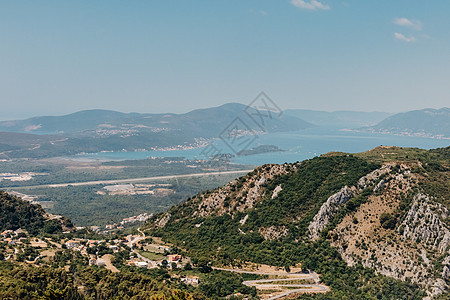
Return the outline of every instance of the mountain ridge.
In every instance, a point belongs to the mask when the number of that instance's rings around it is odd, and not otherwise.
[[[359,130],[379,133],[388,133],[402,135],[431,137],[438,138],[450,138],[450,108],[444,107],[439,109],[433,109],[429,108],[410,111],[393,115],[373,126],[362,128]]]
[[[2,141],[0,157],[11,158],[60,156],[105,151],[138,151],[159,149],[169,147],[196,147],[205,146],[207,140],[218,138],[219,134],[227,135],[231,132],[241,135],[254,135],[266,132],[274,132],[297,131],[315,126],[298,118],[281,114],[273,114],[266,111],[261,111],[236,103],[229,103],[222,106],[197,110],[182,114],[153,114],[123,113],[105,110],[95,110],[83,111],[59,117],[40,117],[16,121],[8,121],[0,122],[0,129],[10,133],[0,133],[6,138]],[[27,143],[22,140],[35,138],[32,147],[27,147]]]
[[[331,299],[338,299],[342,296],[354,297],[373,284],[365,275],[370,270],[377,282],[386,282],[393,278],[400,281],[395,285],[410,282],[417,285],[431,297],[437,298],[448,293],[450,280],[450,239],[448,213],[449,201],[450,147],[431,150],[383,146],[359,154],[332,153],[306,161],[290,164],[261,166],[249,174],[213,191],[207,191],[196,196],[158,216],[148,224],[148,231],[187,250],[190,255],[203,257],[222,265],[250,262],[289,267],[298,263],[321,274],[323,282],[331,287]],[[357,284],[353,286],[345,280],[346,273],[355,274]],[[422,224],[416,220],[421,214],[425,216]],[[364,295],[369,298],[376,296],[366,290]],[[425,225],[430,224],[440,224],[433,227]],[[397,295],[397,299],[407,295]]]

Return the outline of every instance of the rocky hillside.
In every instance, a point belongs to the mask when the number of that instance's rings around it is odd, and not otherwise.
[[[426,151],[418,149],[389,147],[379,147],[367,152],[356,154],[332,153],[306,161],[290,164],[261,166],[245,176],[213,191],[207,191],[158,216],[148,224],[148,230],[186,250],[195,257],[205,257],[216,265],[242,264],[246,262],[253,262],[288,267],[298,263],[321,274],[321,279],[331,287],[330,298],[339,299],[345,297],[396,299],[418,299],[425,296],[445,299],[450,286],[450,222],[448,218],[450,202],[450,147]]]

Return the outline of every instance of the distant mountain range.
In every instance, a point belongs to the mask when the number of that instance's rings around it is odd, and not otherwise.
[[[183,114],[124,113],[107,110],[87,110],[61,116],[45,116],[35,117],[23,120],[0,121],[0,131],[43,134],[70,134],[94,131],[130,130],[143,132],[148,131],[152,132],[167,131],[180,131],[187,130],[197,136],[207,136],[216,135],[235,118],[239,118],[249,130],[274,132],[296,130],[312,127],[312,124],[287,114],[281,115],[274,114],[268,115],[266,111],[261,112],[238,103],[230,103],[218,107],[199,109]]]
[[[83,111],[63,116],[54,116],[36,117],[24,120],[4,121],[0,122],[0,152],[0,156],[7,157],[43,157],[74,154],[83,152],[152,150],[151,149],[177,146],[182,147],[197,146],[203,141],[225,135],[248,135],[266,132],[278,132],[295,131],[313,127],[314,125],[290,115],[257,110],[238,103],[230,103],[218,107],[196,110],[183,114],[152,114],[126,113],[104,110],[93,110]]]
[[[0,121],[0,158],[30,158],[72,155],[85,152],[154,150],[172,148],[183,149],[207,145],[207,141],[218,137],[252,135],[266,133],[297,131],[315,127],[329,127],[369,132],[445,138],[450,137],[450,108],[443,108],[438,110],[428,109],[392,115],[384,112],[364,112],[342,111],[333,112],[302,110],[287,110],[281,113],[254,109],[238,103],[230,103],[217,107],[195,110],[182,114],[123,113],[107,110],[88,110],[62,116],[42,116],[22,120]]]
[[[384,133],[417,136],[424,136],[438,138],[450,138],[450,108],[433,109],[427,108],[428,109],[417,110],[396,114],[387,118],[373,126],[361,128],[361,130],[379,133]]]

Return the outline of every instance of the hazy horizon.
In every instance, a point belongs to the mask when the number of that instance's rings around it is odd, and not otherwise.
[[[420,1],[388,1],[364,2],[353,0],[339,2],[327,0],[315,1],[286,0],[282,1],[259,0],[218,2],[202,1],[145,1],[141,2],[103,1],[87,1],[67,2],[45,1],[0,2],[0,56],[0,98],[2,105],[1,120],[22,119],[37,116],[63,115],[87,109],[105,109],[126,112],[163,113],[184,113],[195,109],[218,106],[230,102],[249,103],[263,90],[283,109],[306,109],[328,111],[375,111],[396,113],[426,108],[438,109],[447,106],[450,89],[447,83],[450,74],[449,1],[435,1],[425,9]]]

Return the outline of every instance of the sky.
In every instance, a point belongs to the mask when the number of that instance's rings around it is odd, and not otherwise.
[[[23,118],[40,115],[60,115],[87,109],[107,109],[129,112],[161,113],[166,112],[183,113],[194,109],[216,106],[229,102],[249,103],[263,90],[281,109],[348,110],[401,112],[416,109],[450,107],[450,1],[386,0],[371,1],[351,0],[207,0],[203,1],[139,0],[17,1],[0,0],[0,119]]]

